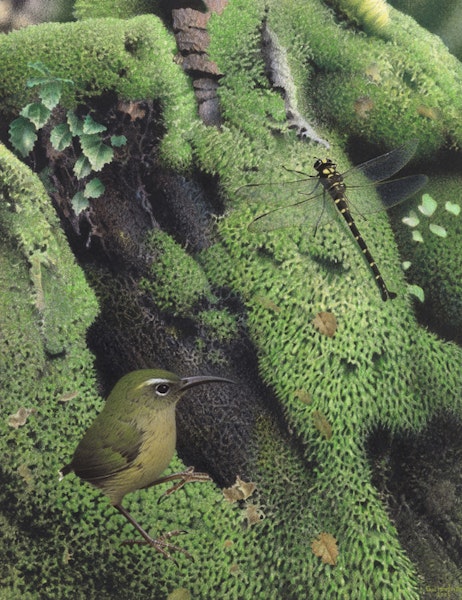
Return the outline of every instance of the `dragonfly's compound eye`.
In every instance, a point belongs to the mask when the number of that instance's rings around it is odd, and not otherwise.
[[[314,164],[314,168],[315,170],[319,170],[322,166],[325,161],[324,161],[321,159],[317,159],[315,163]]]

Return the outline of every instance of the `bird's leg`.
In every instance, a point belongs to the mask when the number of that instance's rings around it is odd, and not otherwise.
[[[169,496],[183,487],[186,483],[193,482],[201,482],[212,481],[211,477],[207,473],[195,472],[194,467],[190,466],[185,471],[165,476],[158,479],[154,482],[144,487],[149,487],[171,481],[179,480],[177,483],[163,493],[159,498],[159,502],[165,497]]]
[[[171,531],[156,539],[152,538],[139,524],[129,512],[120,504],[114,504],[113,506],[125,517],[140,534],[145,539],[141,540],[126,540],[121,543],[124,545],[128,545],[143,544],[148,545],[154,548],[158,551],[165,557],[174,561],[178,565],[177,561],[171,556],[170,552],[181,552],[188,558],[194,560],[191,554],[182,548],[166,541],[170,538],[186,532],[179,530]]]

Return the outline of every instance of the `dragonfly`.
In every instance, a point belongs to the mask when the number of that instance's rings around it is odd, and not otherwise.
[[[389,179],[404,167],[415,153],[419,142],[415,139],[411,139],[397,148],[354,167],[343,173],[339,173],[335,163],[329,158],[317,159],[313,166],[317,174],[311,176],[303,172],[287,169],[287,171],[298,174],[302,177],[293,181],[279,182],[275,184],[249,184],[238,189],[238,193],[245,189],[249,192],[251,188],[268,186],[269,194],[276,198],[281,185],[288,185],[291,191],[302,195],[304,198],[292,204],[278,207],[256,217],[249,225],[249,230],[255,232],[265,232],[292,226],[311,226],[314,234],[321,225],[332,220],[332,213],[326,205],[329,197],[339,213],[343,218],[366,260],[371,270],[384,301],[396,298],[397,294],[389,290],[367,245],[360,233],[351,212],[351,204],[347,196],[347,190],[367,186],[364,182],[360,185],[358,176],[366,176],[379,192],[381,197],[380,204],[373,198],[365,205],[357,206],[361,219],[366,214],[388,209],[402,202],[416,193],[427,183],[428,179],[425,175],[419,174],[393,179]],[[316,180],[314,188],[307,192],[307,184]],[[316,191],[321,187],[321,192]]]

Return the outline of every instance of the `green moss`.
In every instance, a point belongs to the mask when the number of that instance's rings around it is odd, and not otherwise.
[[[177,316],[190,316],[194,306],[210,296],[210,291],[207,279],[201,268],[192,257],[185,252],[168,234],[160,230],[154,230],[147,241],[147,246],[154,256],[151,268],[151,276],[142,278],[140,284],[143,289],[149,292],[159,309]]]
[[[419,200],[409,206],[401,208],[395,219],[403,258],[412,263],[407,275],[409,281],[422,287],[425,293],[425,302],[423,309],[426,316],[437,329],[451,338],[457,337],[462,330],[462,284],[460,274],[462,270],[461,253],[457,250],[462,231],[462,214],[454,215],[445,208],[446,202],[462,205],[459,199],[462,182],[460,176],[432,176],[425,190],[439,205],[431,217],[424,216],[418,209]],[[419,225],[412,230],[401,223],[401,218],[407,216],[412,209],[417,214],[420,221]],[[443,239],[430,231],[430,224],[435,224],[444,228],[447,234]],[[420,231],[423,242],[415,242],[412,238],[412,231]]]
[[[146,15],[126,21],[115,19],[93,19],[76,23],[49,23],[19,30],[0,38],[0,60],[3,66],[0,75],[0,110],[8,121],[12,120],[33,97],[35,90],[26,87],[26,81],[33,74],[28,66],[29,62],[42,61],[55,76],[71,79],[76,85],[65,87],[61,102],[67,108],[73,108],[78,102],[113,92],[120,98],[137,100],[146,98],[159,100],[163,109],[163,116],[166,133],[161,144],[161,154],[170,164],[179,168],[187,166],[191,159],[191,150],[187,139],[189,130],[196,121],[196,107],[191,87],[180,67],[173,60],[176,48],[173,36],[169,34],[157,17]]]
[[[89,0],[76,0],[74,7],[74,14],[76,18],[80,20],[92,18],[99,18],[110,17],[122,19],[126,19],[147,13],[153,12],[153,8],[155,8],[157,4],[156,0],[107,0],[96,3]]]
[[[201,312],[197,315],[196,320],[204,329],[203,336],[210,337],[216,339],[221,342],[230,341],[235,338],[238,332],[238,326],[235,317],[226,310],[214,309],[210,309]]]
[[[389,14],[388,5],[385,0],[334,0],[333,3],[337,10],[344,12],[350,20],[356,23],[366,31],[372,34],[375,33],[380,35],[389,23]]]
[[[341,29],[323,4],[315,0],[311,0],[310,7],[293,0],[290,6],[274,3],[267,22],[278,36],[283,46],[294,49],[290,56],[290,62],[304,66],[308,60],[316,67],[316,72],[302,68],[303,78],[296,81],[299,93],[305,95],[305,104],[310,104],[329,128],[334,127],[341,132],[363,136],[391,147],[399,141],[415,136],[426,143],[422,151],[429,152],[441,145],[448,129],[456,139],[460,139],[460,123],[457,117],[461,100],[455,97],[455,83],[462,66],[449,53],[439,39],[417,26],[413,20],[390,8],[391,18],[386,39],[368,36],[361,37],[353,30]],[[426,117],[426,109],[436,110],[437,118]]]
[[[51,355],[56,355],[67,351],[72,344],[74,338],[83,335],[97,311],[96,301],[92,295],[86,296],[87,286],[83,274],[76,266],[42,184],[36,176],[4,147],[0,145],[0,176],[5,192],[0,205],[0,226],[4,238],[13,247],[19,247],[24,260],[28,262],[31,287],[28,301],[33,308],[40,324],[40,328],[43,350]]]
[[[300,437],[306,449],[306,459],[317,463],[315,479],[310,488],[311,505],[318,507],[317,520],[340,541],[339,569],[318,568],[304,574],[319,597],[349,597],[378,595],[382,598],[418,598],[418,582],[415,569],[401,548],[396,533],[370,481],[370,473],[364,450],[368,433],[379,425],[394,431],[419,431],[434,413],[444,407],[460,414],[460,349],[442,342],[418,326],[407,299],[397,250],[384,215],[372,215],[360,228],[391,289],[398,291],[398,299],[384,304],[347,231],[335,222],[319,231],[314,241],[307,230],[290,229],[251,235],[247,226],[259,213],[295,202],[290,187],[254,188],[246,196],[235,191],[243,183],[276,182],[289,178],[280,166],[312,173],[313,156],[320,154],[315,144],[303,144],[288,136],[268,141],[267,132],[245,130],[253,156],[245,166],[250,170],[258,163],[258,174],[243,175],[240,164],[232,165],[232,149],[240,144],[243,129],[236,127],[215,138],[204,165],[217,164],[233,204],[233,212],[219,224],[222,241],[200,256],[209,280],[218,286],[226,284],[246,301],[248,325],[259,352],[260,373],[278,397],[290,430]],[[311,106],[337,133],[329,138],[339,171],[347,170],[349,164],[336,142],[337,136],[361,135],[363,139],[391,146],[416,134],[422,141],[423,154],[439,146],[447,126],[459,141],[458,124],[452,105],[457,85],[453,73],[461,70],[439,42],[408,19],[392,10],[391,41],[363,37],[338,27],[328,10],[317,2],[296,2],[271,4],[267,21],[288,51],[288,59],[297,78],[304,72],[306,78],[295,80],[300,94],[305,94],[305,106]],[[214,19],[211,30],[223,43],[220,49],[212,43],[211,54],[227,72],[225,35],[246,18],[227,11],[221,20]],[[339,324],[334,338],[323,337],[311,324],[318,311],[333,311]],[[258,68],[261,58],[252,56],[252,33],[246,33],[232,47],[241,64]],[[332,426],[333,438],[327,441],[313,425],[312,411],[319,410]],[[355,102],[366,95],[372,99],[371,115],[360,117],[355,111]],[[420,105],[437,106],[442,118],[428,119],[419,113]],[[300,389],[312,398],[311,405],[300,401]],[[237,90],[220,93],[223,103]],[[222,84],[233,86],[235,82],[225,79]],[[305,68],[308,59],[315,69]],[[225,138],[235,136],[235,143]]]

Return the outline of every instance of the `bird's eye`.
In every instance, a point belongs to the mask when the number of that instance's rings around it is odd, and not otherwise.
[[[156,393],[161,396],[165,396],[169,393],[170,389],[170,387],[169,385],[165,383],[161,383],[156,386]]]

